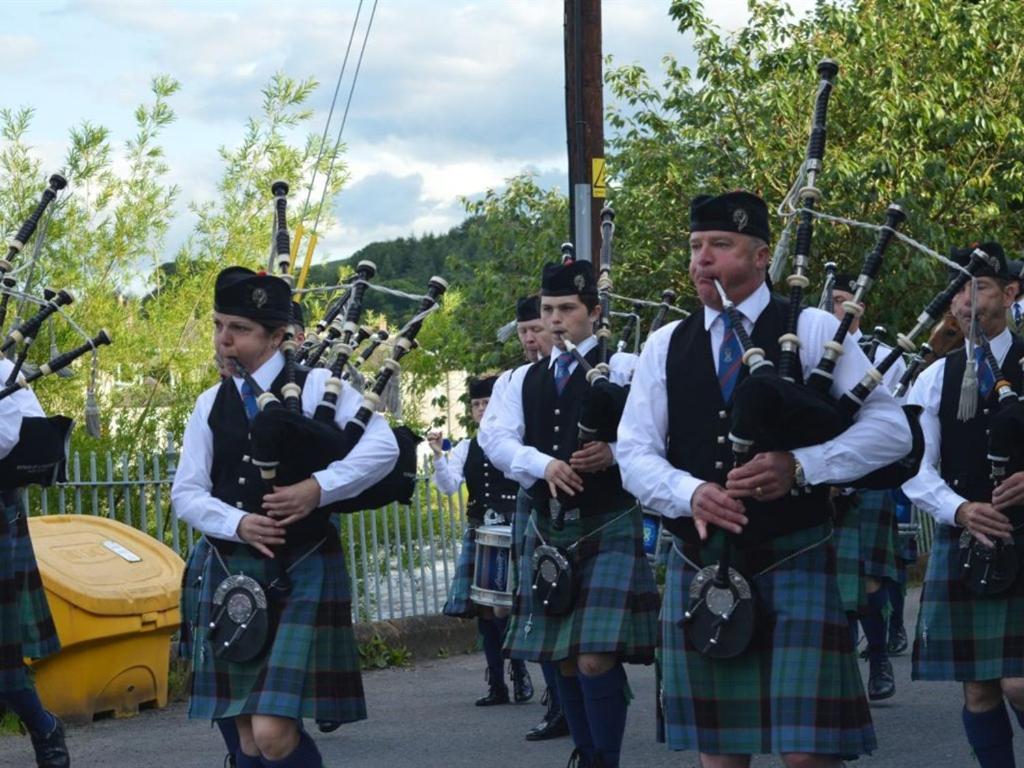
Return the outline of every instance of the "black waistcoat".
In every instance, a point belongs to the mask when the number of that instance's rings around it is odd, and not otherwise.
[[[975,417],[965,422],[957,418],[961,384],[966,365],[966,351],[961,348],[946,355],[939,410],[939,420],[941,432],[941,452],[940,475],[950,488],[969,501],[991,501],[992,485],[987,454],[989,421],[996,408],[998,397],[994,388],[984,400],[980,396]],[[1024,354],[1024,342],[1013,334],[1010,349],[1005,358],[1001,373],[1019,395],[1022,381],[1021,368],[1017,362]],[[1024,508],[1016,508],[1011,515],[1019,522],[1024,522]]]
[[[477,522],[482,521],[486,510],[491,509],[504,515],[510,520],[515,511],[517,494],[519,486],[515,481],[509,479],[491,463],[479,445],[475,436],[471,441],[464,468],[464,475],[468,492],[467,516]]]
[[[703,311],[698,311],[680,323],[672,333],[667,354],[666,384],[669,426],[667,459],[674,467],[685,470],[697,478],[723,484],[734,462],[729,437],[731,403],[724,403],[713,358],[709,331],[705,329]],[[828,516],[828,491],[826,486],[797,496],[789,495],[771,502],[759,502],[749,498],[743,500],[749,522],[737,539],[739,547],[749,547],[791,532],[824,523]],[[784,332],[788,302],[773,297],[755,323],[751,336],[754,345],[765,350],[766,357],[778,366],[780,351],[778,339]],[[666,527],[690,545],[696,546],[700,540],[691,517],[665,518]],[[739,373],[738,386],[748,373],[744,365]]]
[[[525,427],[524,444],[531,446],[548,455],[567,461],[578,448],[578,420],[590,387],[581,366],[577,365],[560,395],[556,393],[554,378],[554,366],[549,366],[549,358],[544,358],[531,366],[524,379],[522,394]],[[592,516],[623,509],[632,499],[623,489],[619,468],[616,464],[603,471],[583,474],[584,489],[574,496],[562,500],[567,507],[578,508],[583,516]],[[549,494],[547,483],[541,479],[530,490],[530,495],[536,499],[546,498]],[[585,357],[592,366],[597,363],[597,347]]]
[[[226,503],[251,513],[262,514],[262,498],[266,491],[259,470],[249,461],[249,424],[241,397],[232,378],[226,378],[220,386],[207,421],[213,437],[213,457],[210,472],[212,484],[211,495]],[[304,519],[289,526],[287,532],[287,546],[291,548],[317,540],[327,532],[329,507],[322,507]],[[287,382],[283,368],[271,385],[270,391],[281,399],[281,387]],[[304,386],[308,370],[299,368],[296,373],[296,381],[300,386]],[[217,544],[230,552],[233,542],[222,541]]]

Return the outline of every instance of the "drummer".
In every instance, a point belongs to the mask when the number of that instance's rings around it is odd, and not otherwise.
[[[436,430],[427,437],[435,458],[434,484],[445,495],[458,494],[464,480],[468,493],[467,526],[454,577],[443,611],[445,615],[461,618],[476,618],[487,662],[486,679],[488,686],[487,694],[475,701],[476,706],[488,706],[510,703],[509,691],[504,679],[502,644],[507,625],[508,607],[495,607],[471,602],[470,591],[474,578],[476,552],[475,539],[476,529],[481,526],[510,526],[515,511],[518,483],[506,478],[490,461],[481,449],[476,437],[461,441],[446,455],[442,449],[442,433]],[[489,401],[497,376],[489,376],[469,381],[471,416],[474,423],[479,426]],[[510,664],[510,675],[513,685],[513,696],[516,703],[528,702],[534,694],[532,683],[523,661],[514,659]],[[502,591],[507,589],[508,559],[506,555],[503,583],[486,586]]]

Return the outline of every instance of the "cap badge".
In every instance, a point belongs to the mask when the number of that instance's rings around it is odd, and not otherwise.
[[[260,287],[255,287],[251,293],[251,302],[257,309],[261,309],[268,302],[268,295],[265,289]]]
[[[732,217],[733,221],[737,228],[737,231],[742,232],[749,222],[748,214],[744,208],[736,208],[733,212]]]
[[[577,291],[583,291],[586,285],[586,278],[581,274],[577,274],[574,278],[573,282],[575,287],[576,287]]]

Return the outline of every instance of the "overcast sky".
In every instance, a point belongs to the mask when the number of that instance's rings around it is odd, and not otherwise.
[[[458,196],[474,196],[525,170],[534,170],[543,186],[566,187],[562,0],[380,0],[344,136],[351,179],[335,203],[341,226],[320,242],[318,260],[348,256],[373,240],[444,231],[465,218]],[[60,167],[70,128],[84,120],[110,127],[117,147],[133,134],[132,108],[149,100],[150,77],[166,73],[182,82],[182,91],[171,102],[179,118],[162,136],[172,178],[181,188],[180,212],[167,239],[169,254],[195,223],[185,209],[188,201],[211,199],[221,170],[218,146],[240,142],[246,117],[260,113],[261,89],[275,71],[322,82],[311,104],[317,110],[309,131],[321,132],[359,0],[157,2],[138,0],[1,0],[4,73],[0,107],[34,106],[37,110],[29,139],[50,170]],[[619,63],[637,63],[658,74],[662,55],[671,53],[684,62],[694,61],[690,38],[679,35],[667,14],[668,0],[603,0],[603,50]],[[735,29],[746,20],[746,0],[708,0],[712,16],[725,29]],[[364,0],[359,27],[364,28],[374,0]],[[814,0],[795,0],[791,5],[806,9]],[[342,95],[355,64],[353,54]]]

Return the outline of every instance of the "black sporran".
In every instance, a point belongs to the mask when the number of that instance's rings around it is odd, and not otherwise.
[[[564,549],[546,544],[535,547],[532,559],[534,577],[532,586],[534,606],[539,604],[544,614],[554,616],[565,615],[572,610],[576,601],[578,584],[572,554]]]
[[[1018,552],[1013,539],[1007,541],[996,539],[994,547],[985,546],[966,529],[960,535],[959,548],[960,580],[972,592],[980,596],[998,595],[1008,590],[1016,580],[1019,568]]]
[[[752,586],[749,581],[733,568],[728,568],[728,579],[718,579],[719,565],[715,564],[701,569],[694,577],[690,585],[688,606],[679,624],[694,647],[701,653],[712,658],[726,659],[741,655],[750,645],[757,622],[757,605]]]
[[[209,639],[214,655],[228,662],[241,663],[252,661],[262,655],[266,650],[270,633],[270,622],[269,607],[266,592],[254,578],[239,574],[227,576],[217,587],[213,595]]]

